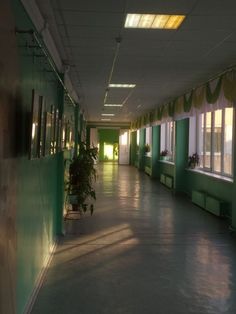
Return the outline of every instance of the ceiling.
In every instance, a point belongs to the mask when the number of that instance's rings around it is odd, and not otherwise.
[[[68,70],[71,79],[79,97],[80,104],[88,121],[100,122],[102,113],[116,113],[111,119],[112,122],[128,122],[148,111],[172,99],[205,82],[215,75],[236,63],[236,0],[104,0],[36,0],[38,6],[48,24],[62,59]],[[180,14],[185,14],[186,18],[178,30],[138,29],[124,29],[125,13]],[[137,84],[134,89],[127,88],[125,89],[109,88],[106,103],[123,103],[123,108],[110,108],[104,107],[104,99],[110,77],[110,83],[120,83]],[[117,44],[117,38],[121,38],[121,43]]]

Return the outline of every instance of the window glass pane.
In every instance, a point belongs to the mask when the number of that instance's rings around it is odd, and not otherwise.
[[[172,136],[171,129],[171,124],[169,121],[167,124],[167,139],[166,148],[171,156],[172,153],[171,140],[171,134]]]
[[[174,159],[174,122],[167,122],[166,125],[166,144],[165,149],[169,150],[168,151],[169,160],[173,161]]]
[[[170,122],[170,133],[171,133],[170,138],[171,144],[170,143],[171,150],[170,148],[171,152],[171,157],[172,161],[174,160],[174,156],[175,144],[175,126],[174,122]]]
[[[225,119],[224,138],[224,161],[223,159],[224,165],[224,173],[230,175],[232,175],[232,144],[233,124],[233,108],[226,108],[225,111]]]
[[[174,161],[174,156],[175,138],[175,123],[173,122],[168,122],[164,124],[161,124],[161,143],[160,152],[162,152],[166,150],[168,151],[168,160]]]
[[[188,155],[190,156],[197,152],[198,152],[197,144],[196,139],[196,116],[193,116],[189,118],[189,150]]]
[[[138,147],[139,145],[140,132],[141,131],[137,130],[137,134],[136,141],[137,139],[136,143]]]
[[[166,136],[166,124],[161,124],[161,145],[160,150],[161,152],[165,150],[166,148],[166,140],[165,142]]]
[[[151,152],[152,140],[152,127],[148,127],[146,128],[145,141],[145,152],[147,156],[151,156]]]
[[[150,146],[151,146],[152,140],[152,127],[148,127],[147,126],[146,131],[145,143],[149,145]]]
[[[204,149],[204,118],[204,114],[200,114],[198,120],[198,152],[200,159],[200,167],[203,167],[203,163]]]
[[[211,120],[212,116],[211,112],[207,112],[205,115],[205,128],[204,145],[204,167],[209,168],[211,167]]]
[[[121,145],[127,145],[128,141],[128,133],[126,132],[122,134],[121,137]]]
[[[216,110],[214,113],[214,117],[213,136],[213,170],[217,172],[221,172],[221,159],[222,145],[221,141],[222,135],[222,110]]]

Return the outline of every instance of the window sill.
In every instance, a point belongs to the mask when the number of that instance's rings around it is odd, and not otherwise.
[[[204,171],[200,169],[195,169],[187,168],[186,170],[194,173],[207,176],[217,180],[224,181],[229,183],[233,183],[234,182],[233,178],[228,177],[224,176],[209,172]]]
[[[158,162],[172,165],[174,166],[176,164],[174,162],[166,160],[158,160]]]

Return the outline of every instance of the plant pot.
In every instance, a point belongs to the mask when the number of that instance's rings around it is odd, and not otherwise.
[[[73,194],[69,194],[68,197],[68,201],[72,208],[72,211],[80,211],[80,205],[78,203],[78,196]]]
[[[81,211],[79,209],[79,205],[77,204],[71,204],[72,206],[72,211]]]
[[[168,156],[160,156],[160,160],[164,160],[167,161],[168,160]]]
[[[75,204],[76,205],[77,204],[78,206],[78,196],[75,194],[68,194],[67,198],[68,196],[68,201],[71,205]]]

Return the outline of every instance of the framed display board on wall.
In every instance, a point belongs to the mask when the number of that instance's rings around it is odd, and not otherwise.
[[[43,96],[40,96],[41,109],[40,118],[40,131],[39,148],[39,157],[43,157],[45,154],[45,126],[46,128],[45,119],[45,100]]]
[[[45,156],[51,155],[52,151],[51,143],[52,133],[52,114],[48,112],[46,112],[45,117],[45,125],[46,123],[45,132]]]
[[[38,158],[40,155],[40,148],[39,150],[40,144],[40,138],[41,124],[42,104],[42,100],[38,93],[33,89],[32,92],[32,97],[31,116],[30,120],[31,122],[30,143],[29,158],[31,159]]]

